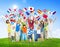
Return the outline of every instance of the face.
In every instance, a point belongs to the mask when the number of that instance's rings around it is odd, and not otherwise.
[[[46,22],[49,20],[46,18],[45,21]]]
[[[35,23],[38,24],[38,21],[36,19]]]
[[[10,24],[9,20],[6,20],[7,25],[9,22]]]
[[[39,23],[43,23],[42,24],[44,23],[43,20]]]
[[[32,23],[32,19],[30,22]]]
[[[17,21],[17,24],[19,24],[19,21]]]
[[[25,26],[24,27],[25,29]]]

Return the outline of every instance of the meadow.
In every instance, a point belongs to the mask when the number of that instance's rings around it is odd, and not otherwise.
[[[7,38],[3,38],[1,39],[0,40],[0,47],[60,47],[60,39],[56,38],[46,40],[42,41],[32,42],[25,41],[13,42],[9,39]]]

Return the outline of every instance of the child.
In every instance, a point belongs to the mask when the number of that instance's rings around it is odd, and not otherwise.
[[[20,38],[20,34],[19,36],[20,32],[20,24],[18,20],[16,23],[16,41],[18,42]]]
[[[44,26],[45,38],[48,39],[48,19],[45,19],[44,24]]]
[[[9,21],[10,20],[6,20],[6,21],[8,28],[7,27],[8,33],[8,38],[12,37],[11,36],[11,25]]]
[[[38,26],[37,29],[37,40],[40,40],[41,34],[40,30],[40,26]]]
[[[34,33],[33,35],[34,29],[33,31],[34,27],[34,19],[29,19],[28,17],[28,25],[29,31],[32,31],[32,36],[34,41]]]
[[[16,26],[14,21],[12,25],[11,23],[11,39],[13,43],[15,40],[15,26]]]
[[[33,31],[31,27],[29,30],[28,28],[28,39],[30,43],[32,41],[32,37]]]
[[[27,29],[26,25],[23,25],[22,28],[22,38],[23,40],[27,40]]]
[[[35,20],[34,25],[34,40],[37,41],[37,30],[38,24],[38,20]]]
[[[41,20],[39,26],[40,26],[41,34],[41,39],[43,42],[44,38],[44,22],[45,21]]]

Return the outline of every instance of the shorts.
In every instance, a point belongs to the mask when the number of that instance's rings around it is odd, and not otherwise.
[[[37,34],[37,39],[40,38],[41,38],[41,34]]]
[[[41,32],[45,31],[44,30],[44,28],[41,28]]]
[[[32,34],[30,35],[28,35],[28,39],[32,39]]]

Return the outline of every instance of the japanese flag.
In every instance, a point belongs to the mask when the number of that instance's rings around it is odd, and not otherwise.
[[[28,10],[33,11],[34,11],[34,7],[29,7]]]

